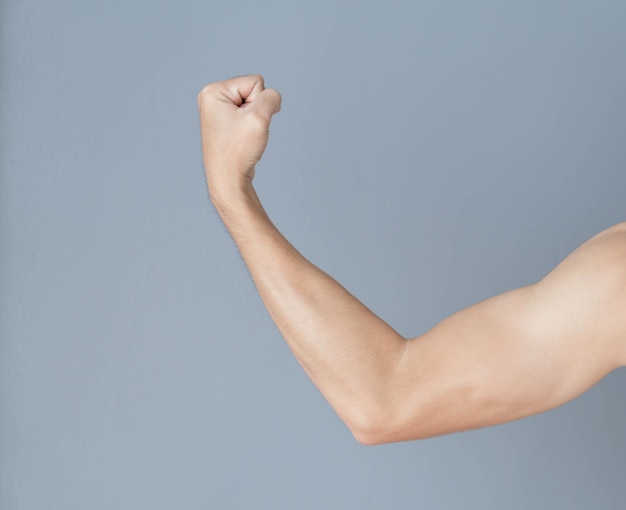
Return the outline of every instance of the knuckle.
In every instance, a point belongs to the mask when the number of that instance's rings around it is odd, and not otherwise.
[[[252,74],[251,77],[252,78],[263,86],[264,86],[264,77],[260,74]]]
[[[201,105],[204,99],[208,92],[207,90],[209,86],[208,85],[204,87],[203,88],[200,92],[199,91],[197,98],[199,107]]]
[[[202,89],[198,94],[197,99],[199,109],[202,105],[210,96],[214,94],[216,87],[216,83],[212,83],[205,85]]]

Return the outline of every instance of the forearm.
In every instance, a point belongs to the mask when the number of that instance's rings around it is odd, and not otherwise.
[[[368,428],[389,403],[386,389],[401,358],[406,341],[388,325],[369,310],[337,282],[303,257],[278,231],[265,212],[251,183],[247,182],[219,198],[212,196],[215,206],[236,243],[256,285],[259,293],[273,320],[301,365],[338,414],[355,433]]]

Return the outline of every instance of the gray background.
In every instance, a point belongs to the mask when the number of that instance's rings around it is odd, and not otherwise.
[[[587,237],[626,218],[626,2],[616,1],[350,2],[202,2],[1,0],[0,509],[207,509],[622,508],[626,495],[625,370],[617,370],[581,397],[554,411],[501,426],[410,443],[373,447],[358,445],[298,366],[267,316],[233,244],[208,200],[201,160],[196,95],[205,83],[241,74],[260,73],[283,94],[283,111],[274,119],[269,147],[257,170],[256,187],[273,220],[298,249],[333,276],[407,337],[419,334],[458,309],[499,292],[538,280]]]

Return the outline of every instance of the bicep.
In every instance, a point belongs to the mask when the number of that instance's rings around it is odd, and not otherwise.
[[[389,441],[423,438],[497,424],[525,417],[557,407],[583,393],[620,364],[617,347],[626,329],[618,317],[624,316],[624,270],[624,259],[619,259],[619,250],[608,250],[606,244],[592,240],[575,252],[543,280],[530,286],[510,291],[467,308],[447,318],[425,334],[407,341],[405,352],[399,365],[393,394],[397,409],[389,429]]]

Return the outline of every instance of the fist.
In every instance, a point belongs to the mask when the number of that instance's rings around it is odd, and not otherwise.
[[[243,180],[253,180],[256,163],[260,160],[267,145],[269,134],[269,127],[272,116],[280,110],[281,96],[276,90],[265,88],[263,77],[259,75],[247,75],[220,82],[212,83],[204,87],[197,97],[200,116],[203,159],[210,193],[219,192],[240,186]]]

